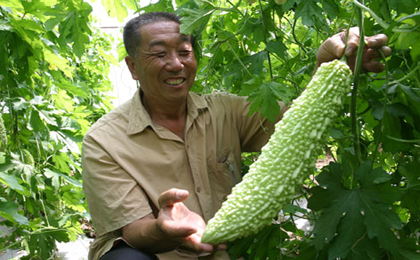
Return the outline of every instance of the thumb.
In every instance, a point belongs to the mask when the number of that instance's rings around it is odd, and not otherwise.
[[[173,188],[171,189],[166,191],[161,194],[158,199],[158,202],[161,208],[166,207],[170,207],[174,205],[176,203],[184,201],[188,196],[189,194],[190,193],[186,190],[185,190]]]

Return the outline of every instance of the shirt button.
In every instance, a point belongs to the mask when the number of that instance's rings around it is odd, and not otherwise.
[[[197,187],[196,190],[199,194],[201,192],[201,188],[199,187]]]

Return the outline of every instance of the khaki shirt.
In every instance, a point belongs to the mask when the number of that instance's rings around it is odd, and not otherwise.
[[[190,92],[187,101],[187,118],[184,141],[172,132],[161,126],[153,124],[140,99],[139,90],[133,98],[115,109],[94,124],[84,138],[82,158],[84,189],[92,219],[98,235],[91,247],[89,255],[89,260],[96,260],[112,248],[114,241],[121,237],[121,228],[151,213],[157,216],[158,208],[158,198],[161,193],[172,188],[187,189],[191,195],[183,202],[189,209],[199,214],[207,221],[211,218],[220,207],[233,186],[241,180],[241,152],[259,151],[266,142],[273,131],[274,125],[256,114],[248,116],[249,104],[245,98],[223,93],[200,96]],[[225,251],[220,251],[213,255],[204,258],[176,250],[158,255],[159,259],[230,259]]]

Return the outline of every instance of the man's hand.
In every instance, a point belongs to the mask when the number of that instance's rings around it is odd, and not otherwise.
[[[331,61],[335,59],[340,59],[344,54],[347,58],[347,62],[353,72],[354,71],[357,49],[359,45],[359,27],[354,27],[349,30],[349,36],[347,37],[347,32],[346,31],[336,34],[325,41],[320,47],[317,54],[317,61],[315,70],[319,67],[321,63]],[[386,56],[391,55],[391,49],[386,45],[388,40],[387,36],[384,34],[380,34],[364,38],[366,43],[364,47],[362,62],[362,68],[369,72],[380,72],[384,70],[384,65],[379,60],[381,57],[379,50]],[[346,37],[347,39],[347,49],[345,45]]]
[[[160,210],[156,219],[151,213],[123,227],[122,232],[123,237],[128,244],[133,247],[146,252],[154,254],[167,252],[177,249],[192,252],[198,255],[206,255],[218,249],[223,250],[227,249],[225,244],[216,246],[208,244],[201,243],[201,238],[206,226],[205,221],[196,213],[189,210],[182,202],[188,197],[188,191],[177,189],[171,189],[162,193],[158,199]]]
[[[206,226],[205,221],[197,214],[191,211],[182,203],[188,196],[188,191],[177,189],[171,189],[161,194],[158,200],[161,208],[157,220],[157,224],[160,230],[169,237],[171,237],[182,241],[182,248],[186,250],[198,253],[209,253],[214,251],[215,247],[209,244],[201,243],[201,238]]]

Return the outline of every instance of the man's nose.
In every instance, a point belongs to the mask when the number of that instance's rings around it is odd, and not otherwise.
[[[184,66],[184,65],[181,58],[176,54],[172,54],[168,59],[166,65],[166,69],[169,71],[179,71],[183,70]]]

